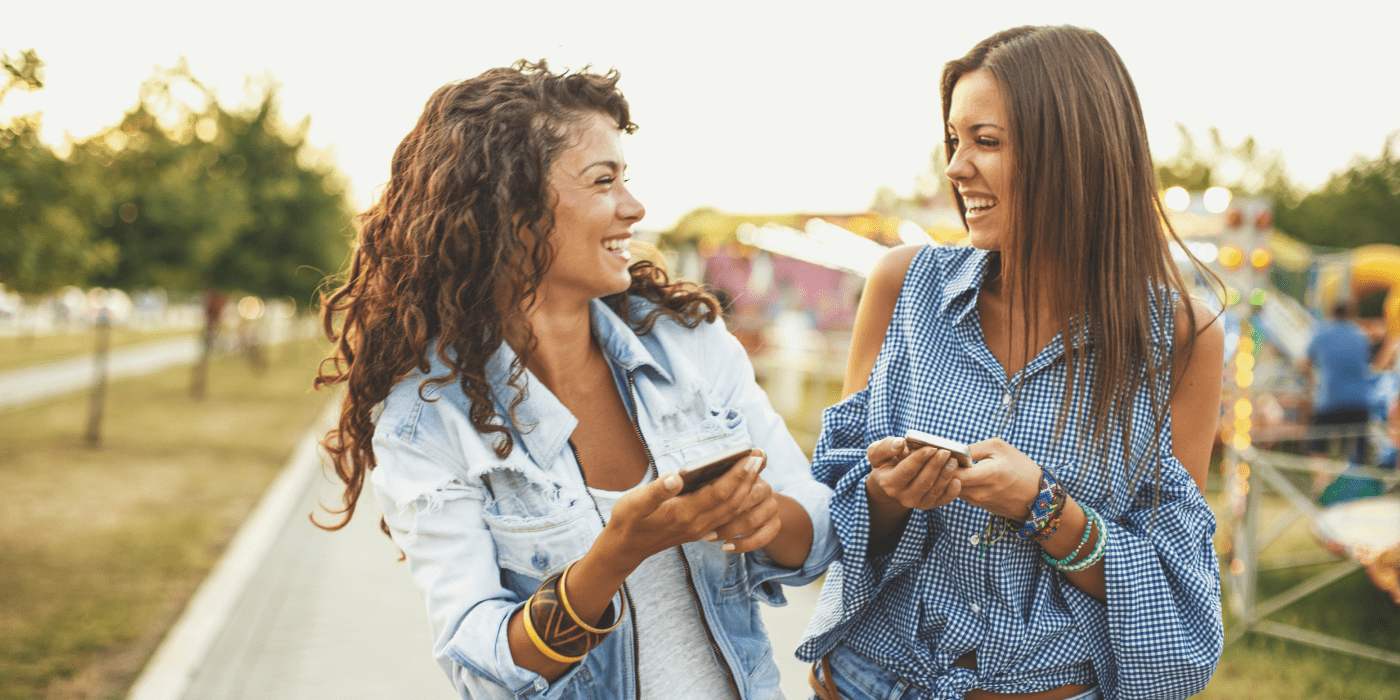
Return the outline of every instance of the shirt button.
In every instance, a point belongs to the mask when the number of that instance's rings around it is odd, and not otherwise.
[[[1010,404],[1012,399],[1011,395],[1008,393],[1004,393],[1002,400],[1002,404],[1005,406]]]
[[[544,691],[547,686],[547,682],[542,678],[537,678],[533,684],[535,691]]]
[[[975,603],[974,603],[970,605],[970,606],[973,612],[976,614],[980,613],[980,606]]]

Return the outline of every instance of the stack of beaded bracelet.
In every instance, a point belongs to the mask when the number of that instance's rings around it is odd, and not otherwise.
[[[1086,514],[1086,523],[1084,535],[1079,544],[1074,551],[1063,559],[1055,559],[1042,550],[1040,554],[1043,561],[1062,572],[1071,573],[1086,570],[1102,559],[1105,553],[1109,536],[1102,519],[1089,505],[1080,503],[1081,507]],[[1071,563],[1079,554],[1089,537],[1091,532],[1096,530],[1098,534],[1094,547],[1085,558],[1076,563]]]
[[[1028,505],[1030,516],[1016,533],[1019,538],[1040,541],[1048,538],[1056,532],[1066,501],[1066,493],[1059,483],[1057,478],[1049,468],[1042,467],[1042,477],[1040,483],[1040,491],[1034,500]]]
[[[527,603],[523,621],[528,636],[537,649],[548,658],[561,663],[574,663],[583,659],[587,653],[601,644],[607,635],[621,623],[622,616],[613,614],[612,606],[604,613],[603,624],[611,617],[617,618],[606,628],[595,628],[581,621],[569,605],[565,591],[564,579],[574,564],[570,563],[561,573],[549,577],[543,581]]]

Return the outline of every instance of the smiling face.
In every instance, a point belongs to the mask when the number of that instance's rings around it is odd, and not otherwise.
[[[962,196],[972,244],[980,249],[999,250],[1010,230],[1009,208],[1011,203],[1010,181],[1012,165],[1009,141],[1009,111],[998,84],[988,71],[979,69],[962,75],[953,87],[947,127],[952,154],[945,172]]]
[[[550,237],[555,259],[541,282],[542,296],[553,301],[585,301],[627,290],[630,285],[629,272],[631,227],[643,218],[646,209],[627,189],[623,176],[626,166],[620,143],[621,130],[610,117],[594,113],[578,128],[576,141],[557,158],[550,171],[550,186],[556,199],[553,207],[554,230]]]

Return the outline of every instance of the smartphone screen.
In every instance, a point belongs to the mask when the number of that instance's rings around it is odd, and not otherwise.
[[[948,450],[961,467],[970,467],[971,463],[967,446],[962,443],[916,430],[908,430],[904,437],[911,451],[923,446],[929,446],[939,449]]]
[[[752,447],[746,443],[720,450],[692,461],[683,466],[679,472],[684,484],[679,494],[687,494],[720,477],[752,453]]]

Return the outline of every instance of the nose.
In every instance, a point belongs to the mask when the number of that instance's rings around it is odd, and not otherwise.
[[[959,149],[954,151],[950,160],[945,170],[945,174],[950,180],[957,181],[969,179],[973,176],[974,170],[965,153],[965,149]]]
[[[617,210],[619,218],[633,222],[640,221],[645,215],[646,211],[644,206],[630,191],[625,184],[622,183],[620,197]]]

